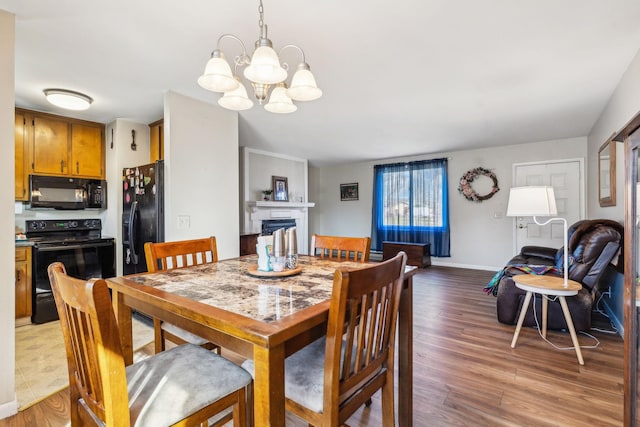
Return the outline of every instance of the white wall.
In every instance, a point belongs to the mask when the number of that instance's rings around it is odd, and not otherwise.
[[[612,134],[621,130],[627,122],[640,111],[640,49],[626,71],[604,110],[594,125],[588,137],[589,158],[588,163],[588,185],[597,191],[598,179],[598,171],[597,167],[598,151],[601,145],[610,138]],[[624,143],[616,143],[616,150],[617,161],[616,166],[616,206],[600,208],[597,196],[590,199],[588,206],[588,216],[594,218],[605,218],[620,221],[624,220]]]
[[[173,92],[168,92],[165,96],[164,110],[165,150],[165,241],[178,240],[216,235],[219,259],[235,257],[239,255],[239,165],[238,114]],[[178,216],[189,216],[190,228],[178,228]]]
[[[14,188],[7,184],[14,181],[14,146],[11,142],[14,138],[15,99],[14,92],[15,83],[14,78],[14,50],[15,16],[0,9],[0,94],[0,141],[4,141],[0,146],[0,168],[5,185],[0,186],[0,247],[4,256],[0,257],[0,342],[3,343],[0,353],[0,419],[17,413],[17,402],[15,392],[15,260],[14,255],[15,240],[10,240],[14,233]]]
[[[512,183],[512,164],[539,161],[587,157],[587,137],[575,138],[464,151],[433,154],[403,158],[316,168],[310,168],[310,198],[316,202],[316,207],[311,210],[310,233],[315,233],[354,236],[371,236],[373,177],[373,165],[395,162],[448,157],[449,203],[451,238],[451,258],[431,258],[435,264],[494,270],[500,269],[513,255],[513,218],[505,218],[509,189]],[[478,166],[486,167],[496,173],[501,190],[490,199],[479,203],[467,201],[457,190],[460,177],[467,171]],[[339,184],[359,182],[359,201],[340,201]],[[484,189],[474,187],[480,194],[485,193]],[[477,185],[483,185],[481,179]]]
[[[589,157],[589,187],[597,194],[598,177],[597,162],[599,147],[615,132],[621,130],[628,121],[640,111],[640,49],[623,76],[607,105],[593,127],[588,137]],[[610,219],[623,222],[624,218],[625,166],[624,143],[616,143],[616,206],[610,207],[600,207],[596,196],[590,199],[588,206],[589,217],[593,218],[597,217]],[[602,299],[607,311],[621,336],[624,330],[624,312],[623,308],[624,296],[624,278],[622,274],[618,274],[616,281],[611,286],[611,295]]]
[[[122,182],[122,170],[126,168],[149,163],[150,149],[150,131],[148,125],[134,122],[124,119],[117,119],[106,126],[106,177],[108,188],[107,210],[104,214],[103,225],[103,236],[116,237],[116,275],[122,274],[123,263],[122,230],[122,199],[123,195]],[[132,136],[132,130],[135,130],[135,136],[136,150],[132,150],[131,145],[133,141]],[[113,140],[113,147],[110,145]]]

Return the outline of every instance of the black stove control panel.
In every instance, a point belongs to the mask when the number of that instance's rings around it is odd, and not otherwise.
[[[51,233],[68,231],[73,230],[82,231],[101,230],[101,219],[74,219],[70,220],[26,220],[26,233],[35,232],[51,232]]]

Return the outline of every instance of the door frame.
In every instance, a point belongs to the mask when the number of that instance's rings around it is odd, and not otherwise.
[[[586,201],[585,158],[580,158],[557,159],[553,160],[515,163],[512,164],[512,187],[516,186],[516,168],[520,166],[543,165],[562,163],[575,162],[579,162],[579,188],[580,186],[579,195],[580,199],[579,204],[579,220],[586,219]],[[513,225],[512,230],[512,250],[514,254],[517,253],[517,233],[516,224],[517,218],[513,216],[512,221]],[[567,224],[569,227],[571,224]]]

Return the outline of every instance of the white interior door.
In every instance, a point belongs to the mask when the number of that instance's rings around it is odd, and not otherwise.
[[[513,165],[514,186],[553,186],[555,194],[558,216],[566,219],[568,226],[585,217],[584,178],[584,164],[583,159],[570,159],[560,161],[517,164]],[[524,246],[532,245],[559,248],[563,246],[563,223],[559,221],[554,221],[544,226],[539,226],[534,222],[532,217],[516,217],[514,221],[515,230],[514,239],[515,253],[519,253],[520,249]]]

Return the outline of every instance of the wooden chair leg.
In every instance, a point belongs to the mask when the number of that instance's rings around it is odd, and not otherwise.
[[[370,397],[365,403],[365,407],[370,407],[372,404],[372,400]]]
[[[382,387],[381,393],[382,409],[382,423],[384,427],[395,427],[395,405],[394,384],[393,371],[387,373],[387,379],[385,383]]]
[[[161,352],[165,350],[165,346],[164,335],[161,326],[161,320],[155,318],[153,319],[154,329],[154,348],[156,354]]]

